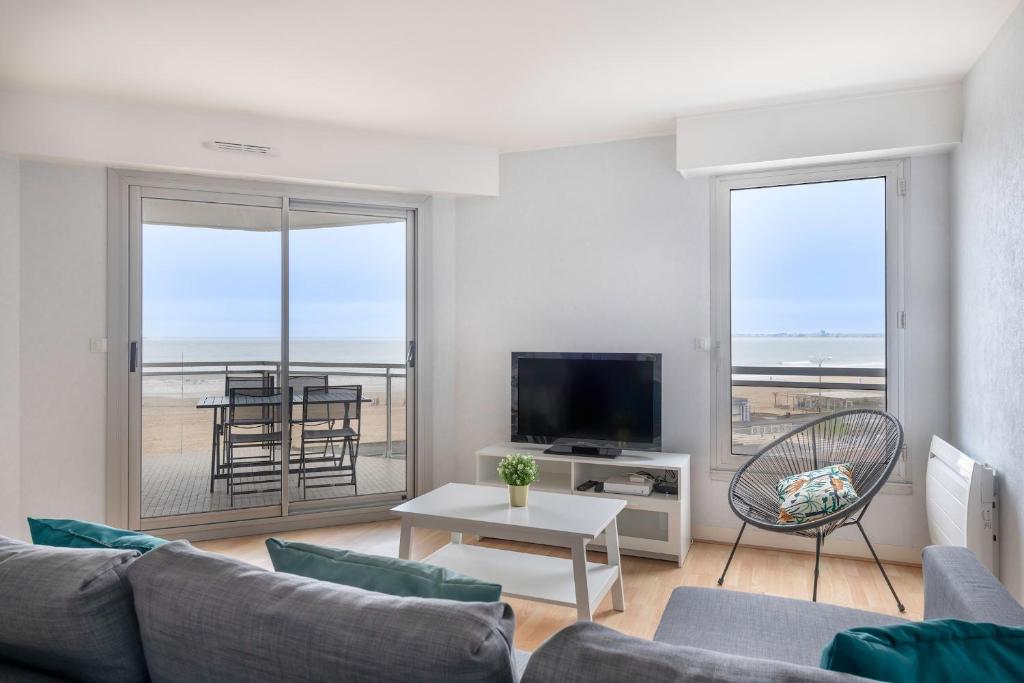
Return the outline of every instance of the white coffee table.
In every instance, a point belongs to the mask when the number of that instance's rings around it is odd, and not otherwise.
[[[393,508],[402,518],[399,557],[409,560],[412,527],[439,529],[452,532],[452,542],[422,560],[475,578],[502,584],[504,595],[543,602],[577,607],[578,620],[591,620],[594,609],[611,590],[614,610],[625,611],[616,516],[627,504],[623,500],[586,497],[530,490],[528,507],[509,507],[507,490],[499,487],[450,483]],[[471,545],[462,544],[462,533],[571,548],[572,560]],[[603,532],[606,540],[607,564],[587,562],[585,545]]]

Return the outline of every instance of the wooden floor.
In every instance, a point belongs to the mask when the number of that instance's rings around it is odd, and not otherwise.
[[[623,566],[627,607],[623,613],[612,611],[610,596],[606,597],[595,613],[595,621],[628,634],[646,638],[652,637],[672,590],[679,586],[714,587],[731,547],[723,544],[695,542],[681,568],[672,562],[623,556]],[[740,547],[728,574],[724,588],[803,599],[810,599],[814,556],[792,552]],[[896,605],[874,562],[842,558],[822,557],[818,601],[896,615]],[[388,521],[281,533],[276,537],[397,557],[399,522]],[[516,648],[532,651],[553,634],[575,621],[575,609],[508,598],[516,614]],[[907,609],[905,618],[922,619],[923,581],[920,567],[886,564],[886,568]],[[270,569],[270,562],[263,543],[266,535],[195,543],[197,547],[232,556]],[[413,541],[413,558],[423,557],[449,541],[447,533],[416,529]],[[568,550],[485,538],[483,545],[567,557]],[[604,561],[603,553],[591,552],[591,561]]]

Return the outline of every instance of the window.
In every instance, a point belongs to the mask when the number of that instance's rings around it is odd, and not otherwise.
[[[714,468],[732,470],[770,442],[806,422],[839,410],[858,408],[883,409],[900,416],[900,356],[902,344],[902,300],[900,220],[902,209],[902,161],[766,174],[756,174],[718,179],[715,188],[713,319],[716,348],[713,385]],[[904,479],[902,461],[892,479]]]

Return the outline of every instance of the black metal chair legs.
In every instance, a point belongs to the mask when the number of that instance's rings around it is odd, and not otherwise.
[[[724,568],[721,576],[718,580],[718,585],[722,587],[727,572],[742,536],[747,524],[744,522],[741,527],[728,558],[727,562]]]
[[[817,589],[819,576],[820,554],[822,542],[822,537],[820,533],[816,537],[815,561],[814,574],[812,596],[812,601],[816,602],[817,596]]]
[[[868,537],[858,519],[857,525],[871,553],[889,588],[897,604],[899,613],[905,612],[905,607],[899,598],[893,586]]]
[[[871,553],[897,604],[899,612],[905,612],[905,607],[898,596],[864,529],[858,520],[856,524],[862,535]],[[812,601],[817,601],[817,591],[820,572],[820,563],[821,547],[824,540],[820,534],[815,537],[815,562],[813,580]],[[717,582],[719,586],[723,585],[727,573],[746,527],[745,521],[741,527],[720,577]]]

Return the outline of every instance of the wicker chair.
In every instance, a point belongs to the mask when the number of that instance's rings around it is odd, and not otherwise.
[[[854,525],[859,529],[902,613],[905,609],[870,542],[861,521],[873,497],[887,481],[902,451],[904,439],[902,426],[891,414],[875,410],[846,410],[814,420],[786,434],[761,450],[737,471],[730,484],[729,501],[731,508],[743,523],[717,585],[722,585],[745,528],[749,524],[761,529],[816,538],[813,598],[816,602],[821,547],[827,535],[843,527]],[[777,519],[780,505],[776,485],[784,477],[832,465],[851,464],[854,488],[860,497],[855,502],[835,512],[801,523],[780,524]]]

